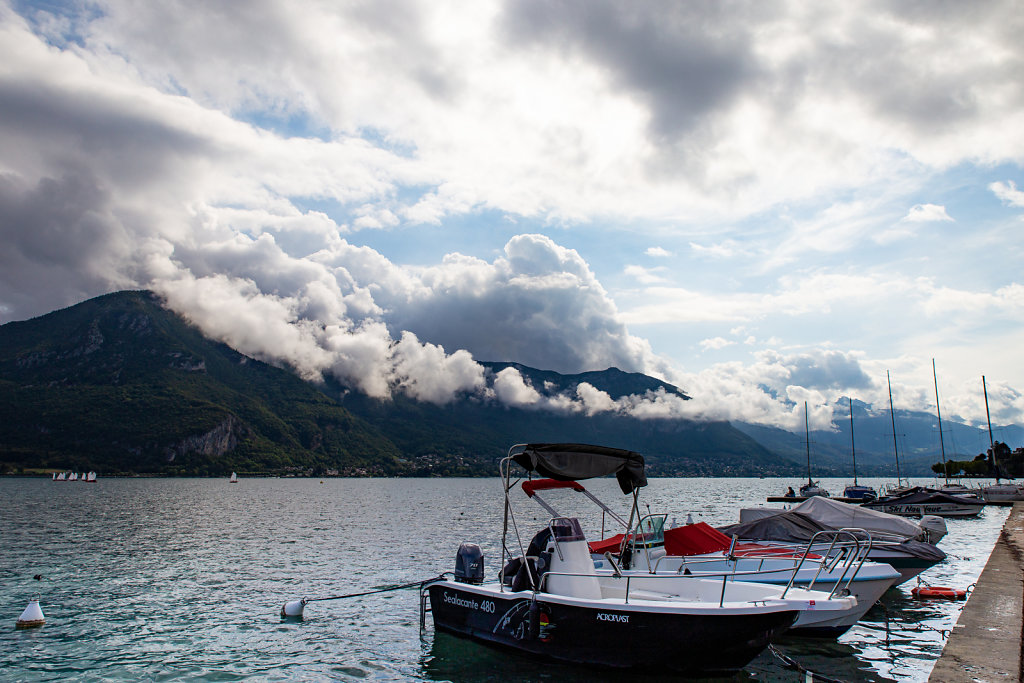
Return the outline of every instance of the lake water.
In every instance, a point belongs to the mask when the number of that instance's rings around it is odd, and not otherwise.
[[[532,661],[434,632],[431,625],[420,635],[417,591],[400,590],[351,599],[309,603],[302,622],[282,621],[278,613],[286,600],[335,596],[427,579],[452,569],[460,541],[479,542],[485,553],[488,577],[497,574],[502,512],[501,482],[495,479],[244,479],[235,484],[213,479],[103,479],[94,484],[0,477],[0,608],[8,626],[0,628],[0,677],[9,680],[420,680],[433,681],[602,680],[603,673]],[[865,619],[837,641],[786,639],[777,650],[820,675],[852,681],[925,681],[964,603],[912,601],[910,583],[889,591]],[[779,479],[652,479],[640,498],[653,509],[718,525],[738,521],[738,507],[758,505],[800,481]],[[1009,509],[989,507],[975,520],[947,520],[950,533],[940,545],[951,557],[922,576],[930,583],[965,588],[977,581]],[[766,651],[734,680],[804,681],[804,677]],[[562,514],[579,514],[589,535],[596,535],[594,509],[559,491],[548,498]],[[544,511],[520,494],[519,520],[527,537],[547,523]],[[40,629],[16,630],[13,625],[29,601],[38,595],[47,623]],[[611,478],[590,482],[587,487],[616,510],[625,511],[626,501]],[[835,493],[847,482],[836,479],[821,482]]]

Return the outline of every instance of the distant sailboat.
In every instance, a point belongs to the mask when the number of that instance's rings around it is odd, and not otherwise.
[[[997,444],[994,440],[992,431],[987,390],[984,375],[982,379],[988,429],[990,440],[990,450],[992,462],[996,477],[996,484],[983,487],[981,491],[983,499],[988,503],[1005,504],[1011,504],[1017,501],[1024,501],[1024,487],[1007,482],[1003,484],[1000,480],[1000,472],[998,462],[998,451]],[[1000,447],[1006,446],[999,443]]]
[[[808,479],[807,484],[800,487],[799,491],[799,495],[804,498],[818,496],[829,497],[829,492],[812,480],[811,475],[810,445],[809,432],[809,423],[807,402],[805,402],[805,432],[807,460],[807,473]]]
[[[905,482],[901,475],[898,451],[897,433],[895,422],[895,414],[891,386],[891,381],[889,372],[887,370],[887,381],[894,448],[894,452],[896,467],[897,481],[895,485],[890,484],[886,486],[885,494],[890,495],[897,495],[911,489],[909,482]]]
[[[978,497],[976,492],[960,483],[951,483],[949,479],[949,470],[945,454],[939,398],[935,361],[933,358],[933,379],[935,388],[936,406],[936,410],[940,443],[940,451],[942,460],[944,480],[945,482],[938,490],[949,495]]]
[[[867,501],[877,499],[877,493],[873,488],[858,484],[856,466],[855,446],[853,416],[853,407],[852,398],[849,398],[851,441],[851,452],[853,463],[853,472],[854,480],[853,485],[846,486],[843,493],[844,498],[862,501]]]
[[[96,471],[89,471],[85,476],[84,481],[88,483],[96,483],[97,479]]]
[[[229,483],[238,483],[238,480],[236,472],[232,472],[230,477],[229,479]]]

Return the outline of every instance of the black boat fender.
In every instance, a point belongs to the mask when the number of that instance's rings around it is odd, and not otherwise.
[[[528,616],[528,623],[527,638],[530,640],[535,640],[538,638],[540,630],[540,607],[535,597],[530,602]]]

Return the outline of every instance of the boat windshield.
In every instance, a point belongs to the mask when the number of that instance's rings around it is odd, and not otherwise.
[[[641,519],[637,526],[632,538],[633,546],[640,547],[652,547],[664,545],[665,538],[664,533],[664,529],[667,515],[660,514],[658,515],[648,515]]]

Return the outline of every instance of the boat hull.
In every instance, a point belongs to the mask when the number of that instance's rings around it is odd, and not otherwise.
[[[965,504],[961,505],[945,503],[927,504],[910,503],[902,504],[897,502],[890,504],[883,501],[877,501],[863,506],[890,514],[908,517],[922,517],[926,515],[932,515],[942,517],[977,517],[981,511],[984,505],[974,504]]]
[[[445,581],[427,586],[435,628],[494,646],[510,648],[536,656],[572,663],[621,668],[665,669],[690,673],[719,673],[739,670],[765,649],[772,639],[784,633],[798,616],[796,611],[764,611],[745,614],[725,614],[696,610],[691,614],[676,610],[645,610],[629,603],[582,605],[547,594],[540,594],[534,604],[528,591],[502,593],[488,588]]]
[[[729,560],[716,554],[683,558],[669,557],[659,561],[658,582],[650,583],[650,588],[671,591],[670,582],[693,580],[678,576],[683,566],[690,571],[689,577],[713,576],[717,578],[724,573],[739,572],[729,580],[734,582],[753,583],[784,589],[788,585],[796,560],[785,560],[773,558],[740,558],[736,561]],[[846,632],[870,609],[886,590],[902,579],[899,573],[887,565],[867,565],[848,583],[849,593],[856,598],[857,604],[851,609],[832,610],[822,609],[801,611],[789,634],[796,636],[836,638]],[[819,573],[813,568],[803,567],[797,574],[794,587],[807,590],[813,580],[813,590],[829,593],[835,590],[837,578],[846,587],[845,576],[841,568]],[[638,570],[633,585],[645,588],[646,571]],[[599,572],[603,572],[603,561],[594,559]]]

